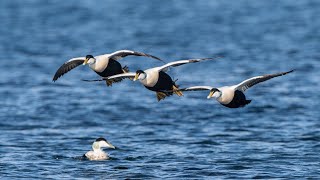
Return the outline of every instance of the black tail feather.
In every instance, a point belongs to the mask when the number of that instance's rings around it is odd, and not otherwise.
[[[246,100],[246,105],[250,103],[251,103],[252,100]]]
[[[129,70],[128,66],[125,66],[123,68],[122,67],[123,73],[128,73],[129,71]]]

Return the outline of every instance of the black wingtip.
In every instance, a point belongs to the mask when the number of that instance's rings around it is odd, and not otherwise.
[[[165,61],[155,56],[151,55],[149,55],[149,56],[162,62],[165,63]]]
[[[63,74],[61,75],[58,74],[58,71],[57,71],[52,80],[54,82],[58,80],[59,78],[63,76]]]
[[[216,55],[218,56],[215,56],[210,59],[215,60],[220,59],[225,57],[221,55]]]
[[[297,70],[295,69],[293,69],[289,71],[283,73],[283,75],[285,75],[289,73],[291,73]]]
[[[158,60],[162,61],[163,60],[155,56],[151,55],[148,55],[151,57]]]
[[[52,80],[52,82],[54,82],[59,78],[54,77]]]
[[[91,80],[81,79],[81,81],[90,82],[95,82],[102,81],[106,81],[103,79],[97,79]]]
[[[216,57],[203,58],[195,59],[196,62],[206,60],[214,60],[219,59],[224,57],[222,56],[214,56]]]
[[[163,61],[162,59],[150,54],[141,52],[139,51],[132,51],[135,53],[137,54],[135,55],[148,57],[164,62],[165,63],[164,59]]]
[[[59,69],[55,74],[53,78],[52,79],[53,82],[57,81],[63,74],[61,75],[59,75],[58,71],[59,73]]]

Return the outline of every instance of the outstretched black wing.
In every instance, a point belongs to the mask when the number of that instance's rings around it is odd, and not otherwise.
[[[81,58],[74,58],[64,63],[56,72],[53,78],[54,83],[55,81],[66,73],[80,65],[84,63],[84,59],[86,58],[83,57],[79,57]]]
[[[120,50],[115,52],[111,54],[110,54],[109,58],[114,60],[118,60],[123,58],[127,56],[133,55],[134,56],[143,56],[152,58],[163,62],[164,61],[159,58],[155,56],[148,54],[140,52],[128,50]]]
[[[285,75],[294,71],[295,70],[290,70],[292,71],[283,72],[272,74],[271,74],[260,76],[253,77],[244,81],[237,85],[236,84],[236,89],[241,91],[243,92],[250,88],[251,87],[259,83],[266,81],[275,77],[281,76]]]
[[[212,60],[215,58],[200,58],[198,59],[192,59],[182,60],[171,62],[159,67],[158,68],[159,71],[166,71],[171,67],[175,67],[180,66],[185,64],[194,63],[200,62],[206,60]]]

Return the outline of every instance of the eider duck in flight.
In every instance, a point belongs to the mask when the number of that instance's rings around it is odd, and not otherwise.
[[[122,67],[120,63],[116,60],[119,60],[127,56],[133,55],[136,56],[143,56],[152,58],[157,60],[162,61],[161,59],[152,55],[140,52],[133,51],[129,50],[120,50],[110,54],[99,55],[94,57],[92,55],[88,55],[85,57],[81,57],[73,58],[64,63],[57,71],[53,77],[53,81],[55,81],[66,73],[73,69],[82,64],[85,65],[89,64],[89,67],[99,75],[103,77],[105,77],[123,73],[129,72],[127,67]],[[117,81],[107,81],[107,86],[111,86],[113,82],[119,82]]]
[[[104,138],[99,138],[97,139],[96,139],[92,146],[92,149],[94,150],[89,151],[83,155],[90,160],[104,160],[109,159],[108,153],[104,152],[102,148],[110,148],[115,149],[115,146],[114,146],[110,143]]]
[[[197,91],[210,90],[210,94],[206,97],[209,99],[213,97],[214,98],[221,104],[229,108],[236,108],[243,107],[250,103],[251,101],[252,100],[247,100],[245,95],[244,92],[251,87],[259,83],[266,81],[275,77],[281,76],[285,75],[294,71],[295,70],[291,70],[291,71],[272,74],[271,74],[260,76],[253,77],[244,81],[239,84],[231,86],[226,86],[218,88],[216,88],[209,86],[196,86],[183,89],[178,89],[181,91]]]
[[[178,90],[178,87],[172,79],[165,71],[167,71],[169,67],[174,67],[190,63],[196,63],[205,60],[211,60],[214,58],[203,58],[201,59],[197,59],[181,60],[173,62],[168,63],[162,66],[158,67],[151,68],[143,71],[144,70],[137,70],[136,73],[125,73],[103,78],[102,80],[115,80],[127,78],[133,78],[134,81],[138,80],[148,89],[156,92],[156,94],[158,101],[163,100],[166,96],[170,96],[174,93],[179,96],[183,95],[181,91]]]

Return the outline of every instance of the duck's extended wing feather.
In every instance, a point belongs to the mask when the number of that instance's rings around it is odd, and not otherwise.
[[[85,59],[85,57],[76,57],[78,58],[73,58],[69,60],[62,65],[61,66],[56,72],[53,78],[53,81],[55,81],[66,73],[80,65],[84,63]]]
[[[194,63],[195,63],[206,60],[212,60],[215,58],[201,58],[197,59],[194,59],[182,60],[171,62],[159,67],[158,70],[161,71],[168,71],[166,70],[170,67],[175,67],[180,66],[185,64]]]
[[[214,87],[208,86],[192,86],[194,87],[190,87],[181,89],[178,90],[185,91],[201,91],[210,90]]]
[[[118,51],[117,51],[109,55],[109,58],[115,60],[119,60],[127,56],[133,55],[134,56],[143,56],[148,57],[164,62],[164,61],[157,57],[152,55],[140,52],[129,50],[120,50]]]
[[[290,70],[292,71],[283,72],[272,74],[265,75],[253,77],[242,82],[235,86],[235,89],[239,90],[243,92],[250,88],[251,87],[259,83],[266,81],[275,77],[281,76],[285,75],[294,71],[295,70]]]
[[[104,77],[101,79],[106,80],[118,80],[128,78],[134,78],[136,74],[137,73],[128,72],[130,73],[124,73],[111,76],[107,77]]]

